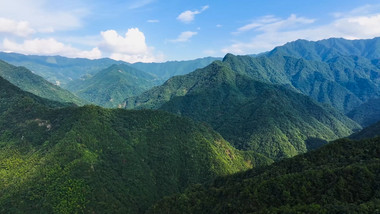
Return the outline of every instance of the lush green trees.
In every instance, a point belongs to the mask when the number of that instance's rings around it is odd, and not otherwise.
[[[206,67],[195,71],[187,75],[174,77],[161,86],[153,88],[139,96],[127,99],[126,106],[140,108],[157,108],[208,123],[226,139],[233,144],[236,148],[255,151],[274,159],[289,157],[306,151],[311,148],[320,146],[322,141],[331,140],[350,135],[353,129],[361,127],[343,115],[330,107],[320,105],[308,97],[282,86],[256,81],[246,75],[235,72],[223,62],[217,61]]]
[[[162,111],[143,110],[139,111],[129,111],[122,109],[105,109],[96,106],[66,107],[62,104],[44,99],[23,91],[1,78],[0,80],[0,213],[77,213],[88,212],[113,213],[142,213],[156,201],[164,196],[180,192],[191,184],[207,182],[218,176],[231,174],[260,165],[271,164],[272,160],[251,152],[243,152],[235,149],[218,134],[209,127]]]
[[[380,138],[370,139],[371,140],[353,141],[342,139],[327,145],[316,151],[311,152],[278,162],[270,166],[252,170],[234,175],[220,178],[209,184],[201,186],[195,186],[186,190],[183,194],[173,196],[164,199],[151,208],[150,213],[376,213],[380,212]]]

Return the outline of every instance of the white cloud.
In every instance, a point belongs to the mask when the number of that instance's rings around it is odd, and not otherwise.
[[[206,5],[202,7],[201,10],[197,10],[193,11],[188,10],[181,13],[181,14],[176,18],[180,21],[184,23],[190,23],[194,20],[195,16],[196,15],[201,13],[208,9],[209,7],[210,6]]]
[[[306,24],[310,24],[315,22],[315,20],[302,17],[298,17],[294,14],[292,14],[286,19],[282,20],[273,16],[267,16],[260,18],[260,19],[246,25],[239,28],[238,29],[236,33],[240,33],[255,29],[255,30],[262,31],[277,31],[281,29],[293,27],[300,27],[300,25]]]
[[[89,51],[83,51],[76,48],[71,47],[70,45],[66,45],[52,38],[47,39],[40,39],[26,40],[22,43],[14,42],[8,39],[4,39],[1,47],[2,51],[9,52],[15,52],[25,54],[48,55],[60,55],[70,57],[78,57],[83,58],[96,59],[101,57],[101,52],[98,48],[94,48]]]
[[[219,24],[217,24],[216,27],[219,28],[223,27],[223,25]]]
[[[12,20],[21,20],[25,21],[29,23],[29,27],[33,29],[38,32],[42,32],[47,33],[64,30],[69,30],[77,28],[82,26],[82,18],[88,14],[88,9],[82,5],[80,8],[79,3],[74,1],[66,4],[58,1],[38,0],[32,0],[34,1],[26,0],[0,0],[0,11],[1,17]]]
[[[299,39],[305,39],[314,41],[334,37],[340,37],[348,39],[359,39],[372,38],[380,35],[380,13],[362,14],[363,11],[368,12],[368,6],[356,9],[350,12],[334,14],[334,20],[326,24],[318,24],[316,20],[303,17],[298,17],[292,14],[288,18],[284,19],[277,18],[273,16],[267,16],[239,28],[233,33],[237,35],[241,33],[250,31],[253,35],[249,41],[232,41],[232,44],[221,49],[222,54],[223,53],[248,54],[257,53],[270,50],[277,46],[285,44],[287,42]]]
[[[114,30],[108,30],[100,33],[103,39],[103,41],[100,46],[101,50],[109,54],[110,54],[110,58],[117,60],[121,60],[133,63],[134,62],[147,62],[162,61],[163,57],[162,55],[157,56],[153,54],[155,48],[147,46],[144,33],[137,28],[131,28],[126,32],[125,36],[120,35]]]
[[[25,37],[31,34],[35,33],[35,30],[30,27],[28,22],[22,21],[17,21],[9,19],[4,18],[0,18],[0,33],[3,33],[10,34],[22,37]]]
[[[184,31],[186,32],[182,32],[176,39],[172,40],[169,41],[176,43],[181,42],[186,42],[190,40],[190,38],[191,38],[199,33],[191,31]]]
[[[159,20],[155,19],[150,19],[152,20],[147,20],[148,23],[159,23]]]

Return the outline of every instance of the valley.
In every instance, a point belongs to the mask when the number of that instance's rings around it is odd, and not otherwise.
[[[318,3],[261,1],[235,2],[165,2],[157,0],[139,1],[78,1],[58,2],[47,0],[33,2],[21,0],[0,5],[0,213],[81,213],[172,214],[227,213],[353,213],[380,214],[380,43],[380,5],[369,0],[364,3],[350,0],[343,5],[336,0]]]

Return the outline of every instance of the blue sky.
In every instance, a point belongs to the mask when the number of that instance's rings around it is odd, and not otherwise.
[[[0,51],[15,52],[27,54],[46,55],[59,55],[71,57],[100,58],[105,57],[132,62],[155,62],[171,60],[185,60],[208,56],[222,56],[227,53],[240,54],[252,54],[270,50],[276,46],[298,39],[318,40],[333,37],[341,37],[349,39],[362,39],[380,36],[380,0],[321,0],[317,1],[307,0],[266,0],[213,0],[205,1],[195,0],[191,1],[175,0],[107,0],[67,0],[63,1],[43,0],[0,0]]]

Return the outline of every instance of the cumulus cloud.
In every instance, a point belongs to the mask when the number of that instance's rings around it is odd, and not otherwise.
[[[303,17],[299,17],[293,14],[285,19],[272,16],[263,17],[237,29],[233,34],[238,35],[242,33],[248,32],[253,34],[252,38],[248,41],[234,41],[228,46],[221,49],[222,53],[248,54],[257,53],[270,50],[276,46],[282,45],[287,42],[299,39],[318,40],[334,37],[340,37],[348,39],[359,39],[372,38],[380,35],[380,13],[363,14],[363,11],[368,12],[369,7],[363,7],[347,13],[338,13],[334,14],[334,19],[330,23],[324,24],[318,24],[317,20]]]
[[[101,57],[101,52],[98,48],[94,48],[88,51],[83,51],[76,48],[71,47],[70,45],[66,45],[52,38],[44,39],[37,39],[30,40],[26,40],[22,43],[15,42],[8,39],[4,39],[1,47],[2,51],[9,52],[14,52],[26,54],[47,55],[60,55],[70,57],[78,57],[83,58],[96,59]]]
[[[193,11],[188,10],[181,13],[181,14],[176,18],[180,21],[184,23],[190,23],[195,19],[195,15],[199,14],[203,12],[209,8],[209,7],[210,6],[206,5],[202,7],[201,10],[197,10]]]
[[[190,31],[184,31],[186,32],[182,32],[176,39],[172,40],[169,40],[174,43],[182,42],[186,42],[190,40],[190,38],[191,38],[199,33],[191,31]]]
[[[17,21],[9,19],[4,18],[0,18],[0,33],[3,33],[10,34],[22,37],[25,37],[31,34],[35,33],[35,30],[30,27],[28,22],[24,21]]]
[[[147,62],[162,61],[162,55],[154,56],[154,48],[147,46],[144,33],[137,28],[130,28],[125,34],[124,36],[120,35],[114,30],[108,30],[100,33],[103,39],[103,41],[100,46],[101,50],[106,53],[110,54],[110,58],[117,60],[121,60],[133,63],[134,62]]]

